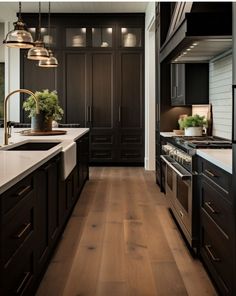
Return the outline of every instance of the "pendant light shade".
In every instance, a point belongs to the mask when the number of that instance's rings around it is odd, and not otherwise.
[[[39,62],[39,66],[42,67],[51,68],[56,67],[58,66],[58,62],[57,60],[53,55],[52,51],[50,50],[48,50],[49,54],[49,58],[48,58],[44,60],[40,60]]]
[[[27,56],[28,59],[33,60],[45,60],[49,58],[49,54],[48,50],[44,47],[44,43],[41,41],[37,40],[35,43],[34,47],[29,50]]]
[[[56,58],[53,55],[53,54],[52,50],[48,49],[49,54],[49,58],[48,58],[44,60],[40,60],[38,66],[39,64],[39,67],[51,68],[56,67],[58,66],[58,62]],[[50,2],[49,2],[48,19],[48,34],[50,39],[51,28],[50,17],[50,13],[51,9]]]
[[[28,59],[33,60],[44,60],[48,58],[49,56],[48,50],[46,49],[44,44],[42,40],[41,39],[41,4],[39,1],[39,17],[38,34],[38,38],[35,42],[34,47],[29,50],[27,56]]]
[[[31,34],[27,30],[26,25],[23,21],[21,17],[21,2],[19,2],[19,14],[17,22],[15,22],[13,23],[14,27],[14,29],[7,34],[5,40],[2,42],[5,44],[9,47],[18,48],[29,48],[33,47],[33,39]]]

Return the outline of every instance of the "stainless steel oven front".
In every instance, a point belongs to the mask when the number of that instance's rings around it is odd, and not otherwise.
[[[193,195],[192,190],[193,190],[192,183],[192,174],[188,171],[170,156],[168,155],[161,155],[162,160],[164,161],[166,165],[165,174],[165,178],[166,196],[168,199],[170,207],[188,242],[192,245],[192,199]]]

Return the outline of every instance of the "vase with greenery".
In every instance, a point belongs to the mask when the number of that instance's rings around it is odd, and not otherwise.
[[[51,91],[51,92],[47,89],[45,90],[41,91],[37,91],[36,90],[35,95],[39,102],[39,107],[40,113],[36,115],[36,106],[35,101],[32,96],[25,100],[23,104],[24,111],[29,112],[28,118],[29,116],[31,119],[31,129],[34,131],[48,131],[52,130],[52,120],[57,121],[61,120],[64,113],[62,108],[59,105],[57,93],[56,91]]]
[[[207,121],[205,117],[206,116],[201,116],[197,114],[196,114],[192,116],[183,117],[185,118],[181,119],[178,121],[180,128],[185,130],[185,136],[202,136],[202,131],[204,126],[207,126]]]

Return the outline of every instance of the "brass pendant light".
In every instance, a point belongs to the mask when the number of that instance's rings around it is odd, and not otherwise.
[[[39,66],[41,67],[50,68],[56,67],[58,66],[58,62],[56,58],[53,55],[53,53],[51,49],[50,48],[50,43],[49,41],[49,46],[48,53],[49,51],[49,56],[48,58],[44,60],[40,60],[39,62]],[[51,9],[50,2],[49,2],[48,19],[48,31],[49,39],[50,41],[51,33],[51,28],[50,15]]]
[[[33,41],[32,35],[27,30],[26,25],[23,21],[21,17],[21,2],[19,2],[19,10],[18,19],[17,21],[13,23],[14,27],[14,29],[7,33],[5,40],[2,42],[7,45],[6,46],[14,48],[23,48],[28,49],[26,48],[31,48],[34,46]]]
[[[34,46],[34,47],[29,50],[28,53],[27,58],[31,60],[46,60],[49,56],[48,50],[46,49],[44,44],[42,40],[41,39],[41,4],[39,1],[39,17],[38,34],[38,39],[35,41]]]

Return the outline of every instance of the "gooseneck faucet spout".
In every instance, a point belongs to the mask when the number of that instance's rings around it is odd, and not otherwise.
[[[10,136],[7,130],[7,121],[8,123],[7,116],[8,118],[7,111],[7,104],[8,100],[13,94],[18,93],[25,93],[30,95],[34,98],[36,105],[36,112],[38,115],[39,111],[39,104],[38,100],[34,94],[34,93],[29,90],[25,89],[18,89],[14,91],[13,91],[10,93],[8,95],[4,100],[4,145],[8,145],[8,140]]]

